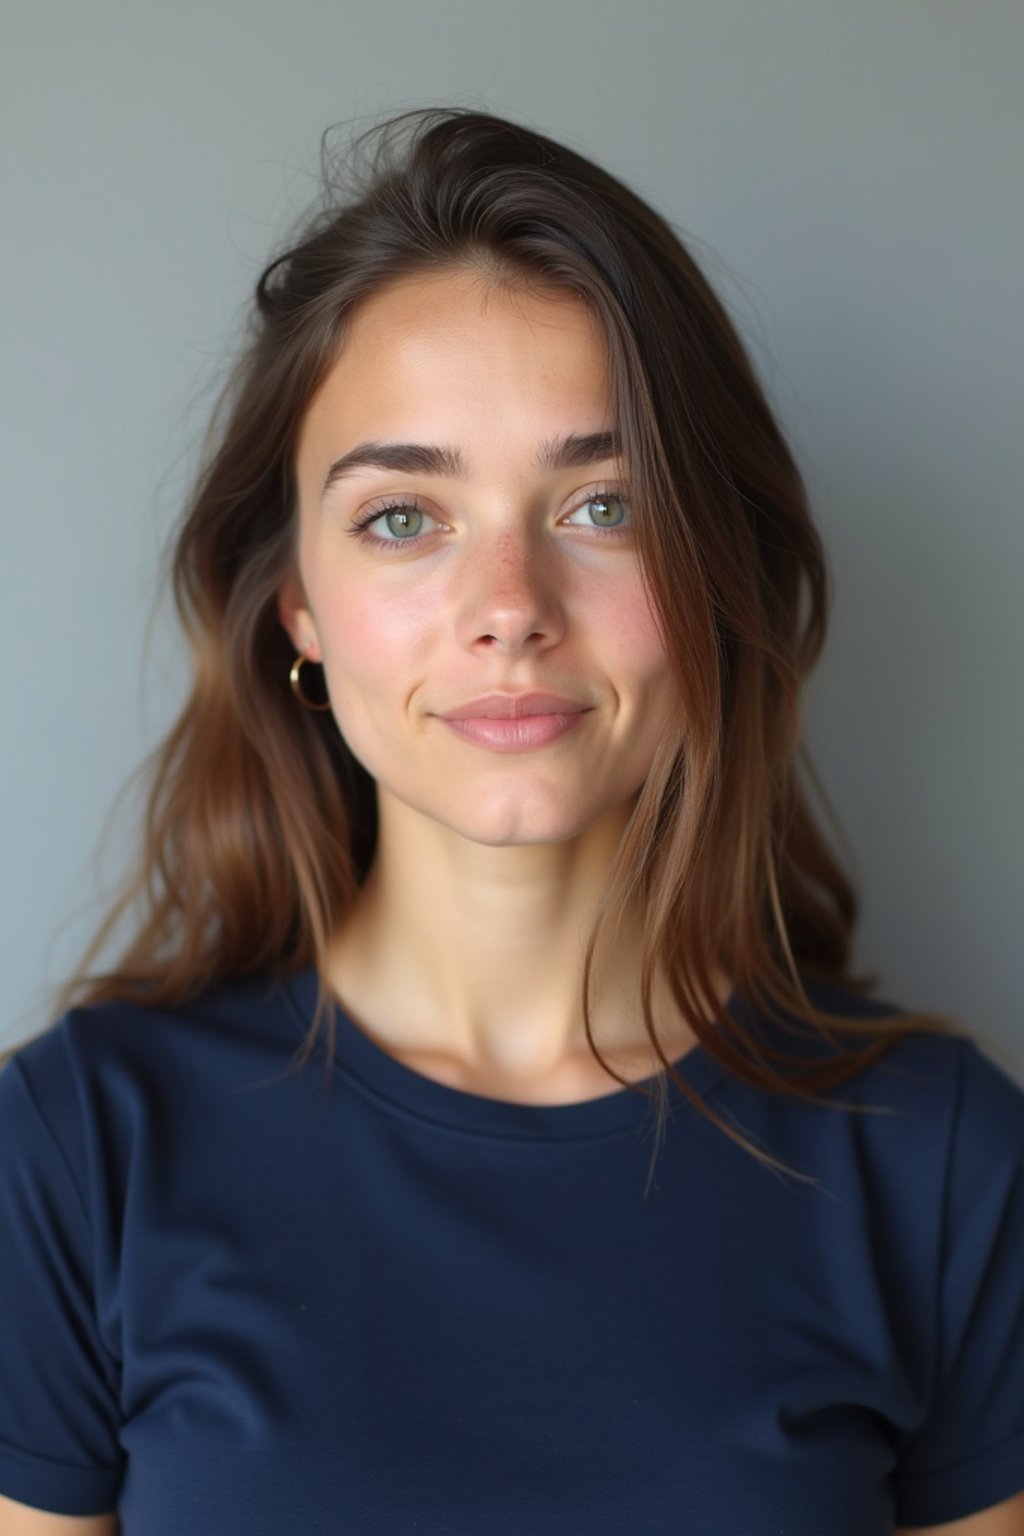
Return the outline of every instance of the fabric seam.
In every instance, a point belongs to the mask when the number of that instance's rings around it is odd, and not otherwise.
[[[59,1161],[72,1188],[90,1234],[92,1233],[92,1224],[88,1203],[74,1175],[71,1164],[58,1137],[50,1125],[39,1104],[30,1080],[21,1062],[15,1058],[7,1065],[17,1068],[17,1076],[23,1087],[27,1099],[50,1144],[56,1153]]]

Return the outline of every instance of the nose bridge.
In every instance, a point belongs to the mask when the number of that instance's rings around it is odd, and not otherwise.
[[[554,567],[556,562],[542,530],[531,519],[519,517],[501,521],[497,526],[479,529],[462,572],[463,598],[461,606],[463,621],[469,625],[470,636],[487,633],[509,641],[521,639],[534,631],[549,632],[558,627],[560,603]]]

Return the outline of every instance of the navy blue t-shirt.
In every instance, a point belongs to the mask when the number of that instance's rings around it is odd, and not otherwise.
[[[678,1063],[689,1084],[744,1136],[818,1182],[800,1182],[763,1165],[671,1090],[672,1114],[649,1182],[653,1107],[628,1087],[570,1106],[517,1105],[447,1087],[401,1064],[338,1009],[338,1061],[326,1076],[322,1048],[300,1072],[293,1068],[316,998],[312,972],[219,986],[171,1013],[120,1003],[71,1011],[0,1071],[0,1494],[70,1516],[118,1510],[125,1535],[482,1536],[677,1536],[889,1536],[893,1526],[950,1522],[1024,1490],[1024,1090],[974,1042],[930,1034],[900,1044],[830,1096],[885,1110],[863,1115],[744,1087],[698,1046]],[[882,1007],[839,989],[812,987],[819,1003],[866,1015]]]

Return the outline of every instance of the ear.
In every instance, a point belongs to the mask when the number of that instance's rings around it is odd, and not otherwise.
[[[320,657],[316,626],[298,575],[291,572],[278,590],[277,609],[280,622],[288,634],[296,650],[314,661],[320,661]]]

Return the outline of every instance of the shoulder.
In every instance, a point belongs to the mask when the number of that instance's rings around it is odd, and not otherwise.
[[[962,1135],[975,1130],[998,1139],[1020,1141],[1024,1132],[1024,1073],[1010,1064],[1003,1047],[980,1030],[964,1027],[948,1031],[931,1030],[909,1033],[892,1045],[867,1072],[872,1089],[883,1088],[909,1107],[921,1109],[939,1105],[948,1118],[950,1130]],[[832,990],[840,1011],[866,1016],[884,1013],[908,1014],[909,1009],[890,1001],[853,997],[843,988]]]
[[[990,1121],[996,1133],[1019,1133],[1024,1112],[1024,1071],[1000,1059],[1004,1050],[982,1031],[965,1026],[948,1030],[928,1029],[907,1033],[833,1092],[834,1096],[866,1102],[873,1100],[909,1111],[938,1113],[958,1122]],[[871,1021],[887,1015],[906,1017],[912,1010],[890,998],[869,996],[839,983],[811,980],[804,983],[812,1002],[822,1010],[852,1020]],[[836,1059],[833,1047],[816,1034],[809,1042],[801,1041],[794,1053],[826,1061]],[[841,1043],[848,1049],[861,1049],[855,1039],[843,1035]],[[790,1034],[775,1030],[775,1039],[790,1042]]]
[[[86,1150],[83,1140],[109,1134],[165,1103],[184,1115],[204,1094],[220,1092],[246,1077],[287,1064],[304,1032],[291,1009],[280,975],[263,974],[256,978],[218,982],[173,1007],[157,1007],[121,999],[72,1008],[34,1038],[12,1051],[0,1070],[0,1130],[26,1099],[66,1150],[68,1159],[82,1167]]]
[[[964,1028],[947,1031],[932,1029],[907,1033],[836,1085],[816,1091],[817,1101],[780,1094],[743,1094],[742,1102],[755,1129],[768,1135],[772,1147],[798,1167],[869,1191],[876,1204],[892,1210],[900,1221],[931,1220],[936,1227],[966,1206],[965,1190],[998,1185],[1006,1197],[1008,1181],[1024,1177],[1024,1087],[1010,1067],[1001,1063],[981,1035]],[[823,1066],[838,1061],[840,1047],[859,1053],[871,1042],[834,1032],[835,1045],[805,1024],[790,1028],[796,1021],[769,1022],[758,1014],[753,1033],[792,1060]],[[869,997],[837,983],[806,982],[811,1001],[824,1011],[854,1020],[911,1012],[888,998]]]
[[[175,1004],[159,1005],[121,998],[71,1008],[39,1034],[10,1053],[10,1060],[18,1060],[28,1071],[42,1071],[62,1056],[83,1064],[96,1059],[172,1048],[175,1041],[258,1038],[264,1026],[278,1023],[286,1006],[286,977],[276,973],[262,973],[255,977],[215,981]]]

